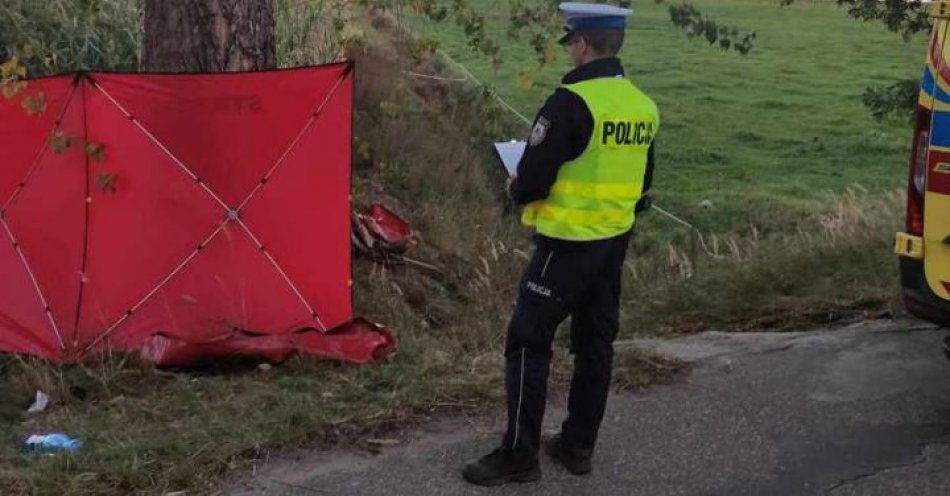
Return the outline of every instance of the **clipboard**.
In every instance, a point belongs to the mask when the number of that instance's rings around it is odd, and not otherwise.
[[[497,142],[493,144],[493,150],[496,157],[504,168],[509,176],[515,176],[517,173],[517,167],[526,148],[526,141],[521,141],[513,140],[508,142]]]

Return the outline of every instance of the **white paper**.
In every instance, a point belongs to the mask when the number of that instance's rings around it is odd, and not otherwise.
[[[36,413],[43,412],[49,404],[49,397],[44,393],[38,390],[36,393],[36,397],[34,402],[27,411],[29,413]]]
[[[526,147],[526,141],[511,141],[509,142],[498,142],[493,144],[496,155],[510,176],[516,175],[517,171],[517,167],[524,152]]]

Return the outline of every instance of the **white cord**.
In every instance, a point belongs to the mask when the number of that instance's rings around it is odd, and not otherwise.
[[[655,204],[651,204],[651,208],[666,216],[675,221],[693,230],[699,232],[699,231],[696,227],[682,219],[671,213],[661,208]]]
[[[412,77],[426,79],[441,81],[452,82],[466,82],[470,80],[468,77],[454,78],[445,77],[433,75],[419,73],[411,71],[401,71],[405,74]]]
[[[454,59],[441,49],[436,52],[456,66],[461,69],[464,75],[480,87],[484,88],[487,86],[473,74],[462,64]],[[492,95],[500,104],[526,124],[530,126],[534,123],[518,111],[498,94],[498,92],[493,89],[491,90]]]

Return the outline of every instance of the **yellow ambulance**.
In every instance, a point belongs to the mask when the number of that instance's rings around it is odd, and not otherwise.
[[[950,42],[950,1],[930,4],[934,22],[926,64],[921,81],[909,167],[905,231],[897,233],[895,250],[900,256],[900,271],[905,305],[909,312],[924,319],[950,328]],[[950,350],[945,342],[945,352]]]

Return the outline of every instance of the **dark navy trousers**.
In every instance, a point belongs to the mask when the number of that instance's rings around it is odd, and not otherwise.
[[[622,269],[630,237],[629,233],[610,239],[587,242],[569,242],[539,236],[536,240],[536,249],[521,281],[516,306],[508,330],[505,349],[508,426],[504,441],[505,446],[515,450],[535,453],[539,450],[553,340],[558,327],[567,317],[571,317],[571,351],[574,356],[574,370],[570,386],[569,413],[562,425],[562,443],[569,448],[593,449],[604,412],[611,380],[613,345],[619,326],[619,303]]]

